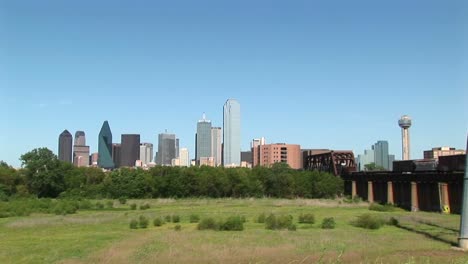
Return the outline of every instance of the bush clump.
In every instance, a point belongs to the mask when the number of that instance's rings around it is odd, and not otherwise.
[[[299,216],[298,222],[301,223],[314,224],[315,222],[315,217],[312,213],[308,213],[304,214],[301,213]]]
[[[146,210],[150,208],[150,205],[147,203],[144,204],[140,206],[140,210]]]
[[[162,226],[164,223],[164,221],[160,218],[159,217],[153,220],[153,225],[156,226]]]
[[[180,216],[178,215],[172,215],[172,222],[175,223],[179,223],[180,221]]]
[[[145,216],[141,215],[139,218],[139,222],[138,224],[140,228],[147,228],[149,223],[149,221]]]
[[[270,214],[265,220],[265,228],[268,229],[274,230],[283,229],[289,228],[292,224],[293,217],[290,215],[281,215],[277,216],[273,214]]]
[[[214,230],[218,230],[219,228],[219,226],[217,222],[214,218],[210,217],[206,217],[206,218],[201,219],[198,224],[197,227],[198,230],[208,230],[206,229]]]
[[[392,217],[388,220],[387,225],[398,226],[399,224],[399,222],[396,218]]]
[[[130,228],[133,229],[137,229],[138,227],[138,221],[136,219],[132,219],[130,222]]]
[[[367,229],[371,229],[376,230],[374,229],[379,229],[384,223],[383,219],[377,216],[369,214],[365,214],[358,216],[356,220],[351,223],[353,225],[357,227],[365,228]]]
[[[175,225],[174,230],[176,231],[180,231],[181,230],[181,226],[182,225],[179,224]]]
[[[189,218],[189,222],[192,223],[198,223],[200,221],[200,217],[199,216],[195,214],[191,214]]]
[[[106,203],[106,207],[110,209],[114,208],[113,207],[113,201],[107,201]]]
[[[324,218],[322,221],[321,228],[324,229],[334,229],[336,225],[335,221],[333,217],[327,217],[329,218]]]
[[[100,210],[104,209],[104,204],[100,202],[96,202],[95,207],[96,209]]]
[[[257,218],[257,222],[260,223],[265,223],[266,215],[265,213],[261,213]]]
[[[135,203],[131,203],[133,204],[130,204],[130,209],[132,210],[136,210],[137,206]]]
[[[171,218],[172,220],[171,215],[166,215],[165,218],[166,223],[167,222],[171,222]]]
[[[124,203],[125,205],[127,201],[126,197],[119,197],[118,199],[119,203],[123,205]]]
[[[292,225],[288,226],[288,230],[291,231],[296,231],[297,228],[295,224],[290,224]]]
[[[388,212],[395,211],[396,208],[393,205],[389,204],[382,205],[377,203],[373,203],[369,205],[369,210],[383,212]]]
[[[241,217],[239,216],[230,216],[232,217],[228,217],[225,221],[222,222],[220,226],[220,230],[229,231],[240,231],[244,230],[243,221]]]

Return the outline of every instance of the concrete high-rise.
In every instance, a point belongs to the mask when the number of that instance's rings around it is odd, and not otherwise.
[[[189,152],[187,148],[182,148],[181,147],[179,155],[180,154],[179,158],[180,162],[179,164],[180,166],[189,167],[190,165]]]
[[[202,159],[200,158],[205,158],[212,157],[212,149],[211,128],[212,128],[210,120],[207,120],[205,115],[204,113],[202,119],[197,122],[196,145],[196,154],[195,152],[196,157],[195,158],[198,163]]]
[[[398,122],[399,125],[402,129],[402,160],[409,160],[410,158],[410,140],[409,129],[412,125],[412,121],[410,117],[406,115],[403,115]]]
[[[211,154],[214,160],[214,162],[215,166],[219,166],[222,165],[222,131],[221,127],[212,127],[211,130]]]
[[[89,159],[90,153],[89,146],[86,146],[86,142],[85,135],[84,131],[77,131],[75,134],[73,156],[73,164],[78,167],[84,167],[89,166]]]
[[[302,160],[302,153],[299,145],[291,144],[278,143],[276,144],[272,144],[258,145],[257,148],[260,154],[260,158],[258,162],[252,165],[255,166],[265,166],[269,167],[276,163],[285,163],[289,165],[293,169],[300,169],[303,167]]]
[[[156,162],[158,165],[171,166],[172,164],[172,159],[176,158],[176,138],[175,134],[162,133],[158,135],[158,150],[156,158]]]
[[[140,142],[140,135],[138,134],[122,134],[121,137],[121,155],[120,166],[130,167],[134,167],[137,160],[139,160],[140,148],[139,150]]]
[[[376,142],[373,146],[374,154],[374,161],[376,166],[378,166],[382,167],[387,170],[389,170],[390,166],[389,165],[389,156],[388,143],[389,142],[380,140]]]
[[[64,161],[71,163],[72,161],[72,150],[73,138],[71,134],[68,130],[64,130],[59,136],[58,149],[58,156],[59,160]]]
[[[115,165],[112,158],[112,135],[110,127],[108,123],[108,121],[104,121],[104,122],[100,131],[98,139],[98,158],[97,165],[101,168],[108,169],[112,169],[116,166]]]
[[[153,161],[153,144],[151,143],[141,143],[140,146],[140,154],[139,158],[143,166],[147,165]]]
[[[259,164],[260,156],[260,152],[258,146],[265,145],[266,143],[264,136],[259,139],[253,139],[251,146],[252,159],[250,162],[254,167],[255,165],[253,164]]]
[[[120,167],[121,155],[121,144],[114,143],[116,144],[112,144],[112,156],[113,162],[115,166],[115,168],[119,168]]]
[[[228,99],[224,105],[223,110],[223,165],[226,167],[235,167],[240,166],[241,162],[241,120],[240,105],[238,101],[234,99]]]
[[[455,155],[466,154],[466,151],[464,150],[456,150],[458,149],[451,147],[446,146],[442,147],[432,148],[433,149],[429,150],[423,152],[424,156],[424,159],[437,159],[441,156],[446,156]]]

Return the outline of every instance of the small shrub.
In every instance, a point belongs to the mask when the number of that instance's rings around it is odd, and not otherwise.
[[[123,205],[124,204],[126,204],[127,200],[125,197],[121,197],[118,199],[119,203]]]
[[[257,222],[260,223],[265,223],[266,216],[265,213],[260,214],[257,218]]]
[[[388,220],[387,225],[398,226],[399,224],[399,222],[396,218],[392,217]]]
[[[180,221],[180,216],[178,215],[172,215],[172,222],[175,223],[179,223]]]
[[[239,217],[241,218],[242,223],[246,223],[247,221],[246,217],[244,216]]]
[[[199,222],[200,218],[199,216],[195,214],[191,214],[189,218],[190,223],[197,223]]]
[[[335,221],[333,217],[327,217],[329,218],[324,218],[322,221],[321,228],[324,229],[334,229],[336,224],[335,225]]]
[[[136,210],[137,206],[135,203],[133,203],[130,205],[130,209],[132,210]]]
[[[297,229],[296,225],[294,224],[290,224],[292,225],[288,226],[288,230],[291,231],[296,231]]]
[[[104,209],[104,204],[100,202],[96,202],[95,206],[96,208],[96,209],[100,210]]]
[[[218,224],[215,220],[216,219],[210,218],[212,217],[209,217],[201,219],[197,226],[197,229],[200,230],[207,230],[205,229],[217,230],[219,229],[219,225]]]
[[[315,218],[313,214],[309,213],[303,214],[302,213],[299,215],[299,219],[298,221],[299,223],[303,223],[314,224],[315,222]]]
[[[158,217],[159,218],[154,219],[153,221],[153,225],[156,226],[162,226],[164,223],[162,219]]]
[[[365,214],[358,216],[356,220],[352,222],[353,226],[369,229],[378,229],[383,225],[384,221],[379,217],[374,215],[368,214]]]
[[[383,205],[376,203],[372,203],[371,205],[370,203],[369,210],[375,211],[386,212],[396,211],[394,210],[396,209],[393,205],[387,204]]]
[[[82,200],[78,202],[78,209],[85,209],[83,210],[91,209],[92,207],[92,203],[88,200]]]
[[[181,226],[182,225],[179,224],[175,225],[174,230],[176,231],[180,231],[181,230]]]
[[[242,218],[238,216],[230,216],[232,217],[228,217],[225,221],[224,220],[220,227],[221,230],[230,231],[240,231],[244,230]]]
[[[273,230],[278,229],[285,229],[291,226],[292,224],[293,217],[290,215],[281,215],[277,216],[273,214],[270,214],[269,216],[265,218],[265,228]]]
[[[149,221],[145,216],[141,215],[139,218],[139,223],[138,223],[140,228],[147,228],[149,223]]]
[[[113,208],[113,201],[107,201],[106,203],[106,207],[110,209]]]
[[[171,215],[166,215],[165,218],[166,223],[167,222],[171,222]]]
[[[138,227],[138,221],[134,219],[133,218],[130,222],[130,228],[133,229],[137,229]]]

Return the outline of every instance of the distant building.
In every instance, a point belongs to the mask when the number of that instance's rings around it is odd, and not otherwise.
[[[115,166],[114,162],[112,158],[112,135],[110,127],[108,123],[108,121],[104,121],[104,122],[100,131],[98,139],[98,149],[99,157],[97,163],[100,168],[109,169],[113,169]]]
[[[189,167],[190,165],[189,152],[187,148],[181,148],[180,151],[179,159],[180,163],[179,165],[185,167]]]
[[[115,166],[115,168],[119,168],[120,167],[121,155],[121,144],[114,143],[113,145],[112,143],[112,156],[113,162]]]
[[[375,163],[375,166],[380,167],[386,170],[391,171],[393,168],[393,162],[395,158],[394,155],[389,155],[389,146],[387,141],[379,140],[373,145],[371,150],[364,150],[364,155],[358,155],[358,171],[365,171],[365,165],[372,163]]]
[[[199,162],[200,167],[201,166],[208,166],[213,167],[215,166],[215,162],[213,157],[201,157],[198,162]]]
[[[368,150],[364,150],[364,154],[359,154],[357,159],[358,169],[360,171],[365,171],[365,165],[373,163],[375,163],[375,157],[374,150],[372,149]]]
[[[252,151],[242,151],[241,154],[241,167],[252,167]]]
[[[73,138],[71,134],[68,130],[64,130],[59,136],[58,149],[58,156],[59,160],[67,162],[72,163],[72,150]]]
[[[290,144],[278,143],[276,144],[269,144],[261,145],[257,147],[260,155],[259,163],[253,164],[253,166],[263,166],[270,167],[276,163],[287,163],[291,168],[295,169],[299,169],[303,168],[301,153],[300,145]]]
[[[234,99],[228,99],[224,105],[223,110],[223,165],[226,167],[231,167],[240,166],[241,161],[240,157],[241,153],[241,118],[240,105],[238,101]]]
[[[221,166],[222,164],[222,131],[221,127],[212,127],[211,130],[211,154],[214,159],[215,166]]]
[[[258,146],[261,146],[266,144],[265,138],[263,137],[259,138],[261,139],[253,139],[251,146],[252,160],[250,161],[253,166],[256,166],[252,164],[259,164],[260,156],[260,152]]]
[[[439,147],[433,148],[430,150],[424,151],[424,159],[438,159],[438,157],[443,156],[457,155],[461,155],[466,154],[466,151],[464,150],[458,150],[455,148],[454,148],[446,146],[442,147]]]
[[[212,129],[210,120],[207,120],[205,114],[203,114],[203,118],[197,122],[196,145],[196,156],[195,158],[199,163],[201,159],[202,158],[212,157],[212,133],[211,129]]]
[[[77,131],[75,134],[74,146],[73,155],[73,164],[78,167],[85,167],[89,166],[89,159],[90,153],[89,146],[86,146],[86,142],[85,135],[84,131]]]
[[[98,167],[98,165],[99,153],[92,153],[90,156],[90,165],[93,167]]]
[[[142,166],[146,166],[153,161],[153,144],[151,143],[141,143],[140,146],[140,151],[139,160],[141,161],[142,165]]]
[[[167,166],[171,166],[172,164],[172,159],[176,158],[176,138],[175,134],[162,133],[158,135],[158,149],[156,163],[159,165]]]
[[[121,157],[120,166],[123,167],[134,167],[136,163],[137,160],[139,160],[140,148],[139,150],[140,142],[140,135],[138,134],[122,134],[121,137]]]

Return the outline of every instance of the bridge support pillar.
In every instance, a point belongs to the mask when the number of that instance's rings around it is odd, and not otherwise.
[[[389,181],[388,183],[387,181],[387,203],[390,204],[394,204],[394,199],[393,186],[393,182]]]
[[[351,184],[352,184],[351,189],[352,189],[351,192],[351,197],[353,198],[357,196],[357,190],[356,181],[353,180]]]
[[[439,183],[439,187],[441,202],[441,206],[442,212],[446,213],[450,213],[449,201],[448,184],[446,183]]]
[[[368,181],[368,195],[367,199],[369,203],[373,203],[374,201],[373,185],[373,182],[372,181]]]
[[[418,192],[418,186],[416,182],[411,182],[411,211],[416,212],[414,211],[419,211],[419,207]]]

